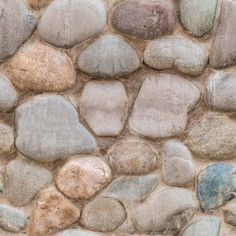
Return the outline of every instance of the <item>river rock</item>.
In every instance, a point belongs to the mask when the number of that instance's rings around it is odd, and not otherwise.
[[[77,229],[70,229],[59,232],[53,235],[54,236],[104,236],[103,234],[91,231],[81,229],[75,228]]]
[[[30,7],[31,7],[35,10],[39,10],[39,9],[47,6],[52,0],[27,0]]]
[[[227,223],[235,227],[236,227],[236,200],[233,200],[231,201],[225,205],[223,209],[224,221]]]
[[[0,122],[0,157],[2,157],[6,156],[12,152],[14,147],[14,132],[13,128],[5,124]]]

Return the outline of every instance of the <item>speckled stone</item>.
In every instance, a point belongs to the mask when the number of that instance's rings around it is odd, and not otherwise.
[[[236,201],[235,199],[226,204],[223,208],[224,221],[229,224],[235,227],[236,227]]]
[[[53,0],[27,0],[28,3],[30,7],[31,7],[35,10],[37,10],[41,8],[45,7]]]
[[[6,156],[12,152],[14,147],[14,132],[13,128],[1,122],[0,123],[0,157],[2,157]]]

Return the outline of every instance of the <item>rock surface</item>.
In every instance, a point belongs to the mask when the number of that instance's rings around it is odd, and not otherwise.
[[[218,160],[230,159],[236,157],[236,123],[232,120],[226,115],[218,113],[208,112],[192,123],[188,130],[187,141],[188,146],[193,153],[196,154],[196,157],[207,159]]]
[[[103,189],[111,180],[111,171],[108,165],[98,157],[86,157],[80,158],[73,159],[64,165],[59,172],[57,179],[57,185],[61,192],[62,192],[67,196],[71,198],[78,199],[88,199],[95,195],[99,191]]]
[[[2,157],[6,156],[12,152],[14,145],[14,132],[13,128],[5,124],[0,122],[0,157]]]
[[[38,192],[52,180],[52,175],[47,169],[28,161],[22,160],[13,160],[8,163],[6,170],[6,193],[10,201],[13,205],[18,207],[23,206],[29,203]]]
[[[112,18],[112,23],[115,28],[121,32],[127,34],[138,37],[144,39],[153,39],[166,34],[170,34],[174,30],[175,24],[175,8],[173,4],[173,1],[169,0],[165,1],[161,0],[156,1],[134,0],[128,1],[126,0],[117,6],[113,13]]]
[[[112,77],[121,76],[125,75],[130,74],[138,69],[141,65],[141,61],[140,57],[134,48],[125,41],[122,37],[114,35],[108,35],[110,34],[102,36],[93,43],[83,50],[80,54],[77,59],[77,64],[78,68],[84,72],[94,76],[107,77]]]
[[[204,70],[207,65],[208,59],[208,53],[206,49],[200,44],[194,41],[178,36],[166,36],[159,39],[149,42],[144,52],[144,61],[147,65],[151,67],[159,70],[168,69],[174,69],[180,72],[185,74],[194,76],[198,76],[203,73]]]
[[[37,10],[41,8],[45,7],[53,0],[27,0],[28,3],[30,7],[31,7],[35,10]]]
[[[104,236],[100,233],[99,233],[91,231],[81,229],[77,229],[77,228],[75,229],[70,229],[62,231],[53,235],[54,236]]]
[[[147,77],[144,81],[135,102],[129,121],[129,125],[132,130],[142,135],[153,138],[174,136],[183,133],[187,122],[187,113],[193,109],[200,97],[200,90],[192,83],[177,75],[165,74],[160,74],[156,77]]]
[[[227,204],[226,205],[223,209],[224,221],[229,224],[235,227],[236,227],[236,201],[234,200],[231,201]]]
[[[41,18],[39,22],[38,29],[40,36],[46,41],[55,46],[62,47],[71,47],[101,32],[106,25],[107,15],[105,6],[102,0],[97,0],[61,0],[59,1],[53,1],[48,7]]]
[[[80,100],[80,106],[79,106],[81,114],[95,134],[99,136],[115,136],[119,135],[122,131],[124,127],[128,112],[128,99],[126,91],[124,86],[121,82],[117,81],[91,81],[84,86]]]
[[[32,90],[37,91],[48,91],[50,92],[63,91],[68,89],[75,85],[76,79],[76,73],[73,67],[73,63],[67,54],[56,50],[53,48],[36,41],[37,42],[29,42],[22,46],[16,54],[10,61],[8,65],[8,72],[13,83],[20,89]]]
[[[81,153],[89,153],[96,149],[96,141],[86,129],[82,125],[79,121],[79,118],[77,112],[72,104],[61,96],[55,95],[39,95],[24,103],[17,108],[15,116],[15,121],[17,129],[16,148],[26,156],[32,159],[44,162],[53,161],[62,158]]]

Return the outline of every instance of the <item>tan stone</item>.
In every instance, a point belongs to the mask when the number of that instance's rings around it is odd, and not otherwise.
[[[99,158],[90,156],[92,157],[78,158],[74,159],[65,164],[59,172],[57,179],[57,185],[60,190],[66,195],[71,198],[78,199],[88,199],[90,198],[99,191],[103,189],[111,180],[111,173],[110,169],[106,163]]]
[[[0,156],[8,155],[13,149],[14,145],[14,132],[13,128],[3,123],[0,123]]]
[[[45,7],[53,0],[28,0],[28,4],[31,5],[29,6],[36,10],[40,9],[41,8]]]

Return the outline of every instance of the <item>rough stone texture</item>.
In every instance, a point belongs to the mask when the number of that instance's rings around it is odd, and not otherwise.
[[[18,101],[18,94],[17,92],[10,81],[5,75],[1,74],[0,75],[0,111],[3,112],[8,112],[10,111],[17,105]]]
[[[218,21],[218,24],[216,33],[215,38],[213,43],[209,60],[210,65],[214,68],[222,68],[228,66],[230,66],[236,64],[236,42],[235,38],[236,30],[236,13],[235,15],[236,7],[236,2],[231,0],[226,0],[222,2],[222,4],[220,14]]]
[[[132,130],[142,135],[153,138],[174,136],[184,132],[187,121],[187,113],[193,109],[200,97],[200,93],[197,87],[189,81],[184,79],[180,76],[168,74],[160,74],[155,77],[147,77],[144,81],[135,102],[129,121],[129,125]]]
[[[29,236],[42,236],[49,235],[56,232],[68,227],[77,220],[80,216],[80,210],[77,208],[67,199],[61,194],[53,188],[49,188],[44,191],[36,203],[31,213],[30,218],[30,225]]]
[[[234,198],[236,190],[236,183],[235,174],[236,170],[234,166],[227,164],[217,163],[209,166],[201,172],[198,178],[197,191],[197,196],[200,203],[201,208],[206,211],[217,208],[224,204],[228,201]]]
[[[102,235],[104,234],[98,233],[91,231],[80,229],[67,229],[69,230],[65,230],[55,234],[52,236],[104,236]]]
[[[124,75],[130,74],[138,69],[141,65],[141,61],[140,57],[134,48],[124,40],[121,36],[111,35],[110,34],[102,36],[93,43],[83,50],[80,54],[77,59],[77,64],[78,68],[84,72],[94,76],[107,77],[123,76]]]
[[[13,55],[25,40],[30,37],[36,25],[36,20],[33,15],[31,11],[26,7],[22,1],[16,0],[5,0],[0,2],[0,13],[1,17],[0,24],[0,63],[9,57]]]
[[[234,158],[236,155],[235,150],[236,152],[236,123],[232,120],[226,115],[218,113],[208,112],[202,116],[197,120],[194,121],[189,128],[188,132],[187,141],[188,146],[193,153],[198,157],[206,159],[221,160]]]
[[[0,157],[2,157],[6,156],[12,152],[13,151],[14,143],[14,132],[13,128],[5,124],[0,122]]]
[[[181,235],[182,236],[219,236],[220,230],[220,228],[221,222],[219,217],[212,216],[214,217],[200,217],[196,220],[190,224],[186,227]]]
[[[163,0],[154,1],[136,0],[126,0],[117,6],[113,13],[112,18],[112,23],[114,27],[118,30],[123,33],[128,34],[144,39],[153,39],[166,34],[170,34],[174,30],[175,24],[175,17],[176,15],[174,6],[172,0],[163,1]]]
[[[62,47],[71,47],[101,32],[106,25],[107,15],[105,6],[102,0],[97,0],[61,0],[59,1],[53,1],[48,7],[41,18],[39,22],[38,28],[40,36],[46,41],[55,46]]]
[[[141,233],[152,234],[175,234],[181,230],[188,222],[192,217],[196,208],[196,204],[192,197],[192,193],[186,189],[178,188],[167,188],[158,193],[152,194],[150,198],[145,202],[134,210],[133,215],[133,221],[135,226]]]
[[[117,143],[109,149],[108,153],[109,161],[113,171],[120,174],[129,175],[135,175],[144,174],[148,173],[157,168],[159,157],[158,153],[153,149],[151,145],[147,143],[140,140],[134,139],[124,139]]]
[[[236,227],[236,201],[234,200],[231,201],[227,204],[226,205],[223,209],[224,221],[229,224],[235,227]]]
[[[115,230],[117,228],[125,221],[126,217],[126,213],[124,208],[120,202],[114,199],[110,198],[104,198],[100,197],[102,198],[96,198],[90,202],[84,207],[81,218],[81,224],[88,228],[89,229],[96,231],[106,232]]]
[[[194,165],[192,161],[192,156],[190,152],[186,146],[179,142],[174,140],[170,140],[165,143],[163,154],[163,174],[164,180],[168,185],[175,186],[183,186],[194,181],[195,173],[195,169]]]
[[[94,151],[96,148],[96,141],[86,129],[80,124],[77,112],[72,104],[61,96],[55,95],[39,95],[19,106],[16,111],[15,120],[17,131],[16,146],[18,150],[26,156],[32,159],[44,162],[54,161],[54,160],[67,157],[71,155],[82,153],[88,153]]]
[[[37,91],[63,91],[70,88],[75,85],[76,79],[76,75],[75,70],[73,67],[73,63],[67,54],[56,50],[53,48],[36,41],[37,42],[29,42],[22,46],[16,54],[9,63],[8,67],[8,71],[11,79],[14,84],[20,89],[32,90]]]
[[[28,3],[30,7],[31,7],[35,10],[37,10],[41,8],[45,7],[53,0],[27,0]]]
[[[207,65],[208,59],[208,53],[206,49],[200,44],[194,41],[178,36],[166,36],[159,39],[149,42],[144,52],[144,62],[149,66],[153,68],[161,70],[166,69],[174,69],[182,73],[194,76],[198,76],[203,73],[204,70]]]
[[[217,4],[217,0],[190,0],[192,1],[185,0],[181,0],[180,3],[180,19],[183,25],[186,29],[188,31],[192,34],[199,37],[203,36],[207,32],[212,29],[214,21],[216,10]]]
[[[86,157],[74,159],[65,164],[59,172],[57,179],[57,185],[60,190],[67,196],[71,198],[78,199],[88,199],[95,195],[99,191],[103,189],[111,180],[111,171],[107,164],[98,157]]]
[[[11,203],[15,206],[19,207],[28,204],[39,191],[41,189],[46,185],[52,180],[52,176],[50,172],[46,169],[40,166],[28,161],[22,160],[13,160],[8,163],[6,170],[6,193]]]
[[[82,94],[80,100],[80,106],[79,106],[81,114],[95,134],[99,136],[115,136],[119,135],[122,131],[124,127],[128,112],[128,99],[126,91],[124,86],[121,82],[117,81],[92,81],[87,83],[83,89]]]

